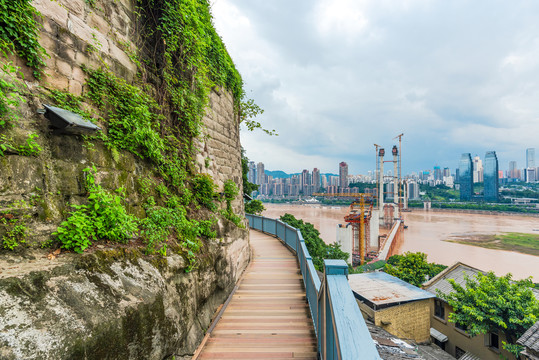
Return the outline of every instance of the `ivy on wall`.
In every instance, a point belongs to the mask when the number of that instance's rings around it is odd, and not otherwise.
[[[188,271],[196,265],[195,255],[200,249],[199,237],[214,238],[215,215],[210,215],[208,220],[188,219],[203,206],[214,214],[218,213],[240,226],[242,219],[232,212],[231,202],[238,194],[237,186],[228,180],[223,194],[227,209],[219,212],[217,204],[221,200],[211,177],[194,173],[194,138],[199,136],[210,93],[214,87],[222,87],[233,93],[236,119],[245,122],[250,130],[262,126],[252,119],[263,111],[252,100],[246,99],[241,77],[213,25],[208,0],[138,0],[136,14],[139,28],[134,31],[141,36],[136,43],[140,49],[130,55],[139,67],[140,82],[131,84],[113,74],[105,65],[101,68],[85,69],[88,78],[83,96],[75,96],[66,92],[51,90],[50,97],[57,105],[80,114],[87,119],[97,121],[82,103],[88,103],[98,109],[98,121],[105,125],[105,130],[89,141],[102,141],[111,151],[113,158],[118,158],[118,151],[128,151],[153,165],[162,182],[154,185],[149,179],[140,182],[147,188],[144,195],[146,218],[135,221],[125,213],[120,195],[112,195],[95,183],[89,189],[88,205],[75,205],[69,217],[58,229],[57,236],[63,247],[81,252],[94,240],[104,239],[115,241],[109,232],[76,224],[90,224],[97,215],[92,213],[103,208],[102,215],[120,214],[128,230],[126,236],[141,236],[146,243],[148,252],[166,254],[169,237],[176,238],[189,263]],[[39,15],[28,0],[0,0],[0,51],[19,55],[39,74],[46,53],[38,42],[38,25],[34,20]],[[96,195],[109,200],[100,202],[102,207],[95,207]],[[76,243],[69,243],[67,239],[76,239]],[[115,205],[107,208],[107,201]]]
[[[43,47],[39,44],[38,39],[39,28],[36,19],[40,15],[38,11],[31,6],[31,0],[0,0],[0,50],[4,55],[11,54],[16,54],[26,61],[27,65],[34,69],[34,76],[39,79],[41,74],[41,69],[45,63],[43,59],[47,55]]]

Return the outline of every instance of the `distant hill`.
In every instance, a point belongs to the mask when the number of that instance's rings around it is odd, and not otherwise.
[[[265,174],[269,176],[272,176],[274,179],[279,178],[289,178],[294,174],[288,174],[283,171],[278,170],[274,171],[265,170]]]
[[[279,170],[273,171],[265,170],[265,174],[269,176],[271,176],[275,179],[280,178],[289,178],[293,175],[297,175],[300,173],[297,173],[289,174],[283,171]],[[329,173],[324,173],[320,175],[333,176],[338,176],[337,174]]]

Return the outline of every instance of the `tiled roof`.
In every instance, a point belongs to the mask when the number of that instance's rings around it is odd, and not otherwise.
[[[527,330],[517,341],[517,343],[526,347],[527,348],[532,350],[536,352],[539,352],[539,321],[537,321],[534,325]]]
[[[458,359],[463,360],[481,360],[481,358],[477,356],[470,353],[471,352],[466,352],[463,356]]]
[[[473,277],[480,272],[485,273],[480,270],[459,262],[447,268],[436,276],[424,284],[423,285],[423,289],[433,294],[438,295],[436,290],[440,290],[444,294],[448,294],[454,291],[451,285],[448,281],[448,279],[454,279],[456,283],[461,285],[461,286],[465,287],[465,274],[469,277]]]
[[[455,360],[452,356],[434,344],[427,345],[417,344],[411,340],[404,341],[389,333],[383,329],[375,325],[370,321],[366,319],[366,323],[380,356],[384,360],[430,360],[434,359],[439,360]]]

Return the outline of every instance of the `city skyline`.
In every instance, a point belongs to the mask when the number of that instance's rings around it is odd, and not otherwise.
[[[494,153],[496,158],[497,167],[498,171],[503,171],[503,178],[524,178],[528,175],[524,174],[529,166],[519,167],[517,160],[508,161],[506,167],[500,162],[496,151],[490,151],[486,151],[485,156],[473,155],[470,153],[472,160],[472,178],[473,182],[483,182],[483,161],[489,153]],[[442,167],[436,164],[428,168],[418,169],[408,172],[403,172],[401,176],[408,176],[414,174],[418,174],[424,171],[432,171],[435,178],[438,178],[437,171],[440,172],[440,179],[447,176],[455,176],[456,170],[460,168],[460,163],[457,159],[454,166],[450,166]],[[319,168],[313,168],[322,174],[327,174],[340,175],[340,164],[346,164],[346,174],[357,175],[365,175],[375,171],[375,168],[362,172],[350,172],[346,161],[342,161],[337,164],[334,170],[321,171]],[[526,165],[535,165],[535,148],[527,148],[525,151],[525,161]],[[290,175],[299,174],[303,171],[307,170],[306,167],[301,167],[301,171],[299,168],[294,171],[290,172],[285,171],[279,168],[275,169],[265,169],[268,171],[282,171]],[[533,166],[536,170],[533,174],[533,181],[539,180],[539,170]],[[391,174],[393,170],[386,168],[384,174]],[[478,165],[480,168],[476,169]]]

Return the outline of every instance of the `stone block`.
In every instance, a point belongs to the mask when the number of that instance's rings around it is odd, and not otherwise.
[[[73,80],[69,80],[69,84],[68,91],[72,94],[76,96],[81,96],[82,94],[82,85],[79,81]]]
[[[42,32],[40,34],[39,42],[42,47],[48,52],[51,57],[55,57],[54,56],[56,52],[56,44],[57,40],[54,38],[50,36],[52,35]]]
[[[48,18],[52,20],[62,27],[67,27],[68,12],[65,8],[61,6],[59,2],[54,1],[50,0],[32,0],[32,6],[41,13],[42,16],[46,19]]]
[[[58,59],[57,58],[56,65],[57,72],[67,77],[71,77],[72,73],[72,65],[62,60]]]
[[[59,0],[59,1],[63,6],[69,10],[69,12],[82,18],[84,16],[82,16],[85,12],[85,1],[83,0]]]
[[[52,73],[46,73],[44,77],[45,83],[46,83],[48,87],[53,88],[59,90],[63,90],[67,89],[69,82],[68,78],[66,76],[59,74],[55,72],[50,72]]]
[[[82,20],[75,16],[69,16],[68,28],[71,33],[97,49],[105,53],[108,53],[109,47],[107,39],[105,35],[92,28]]]
[[[43,170],[39,159],[34,157],[13,155],[8,155],[0,159],[0,162],[2,170],[2,176],[0,176],[0,188],[2,191],[2,195],[7,195],[18,194],[16,195],[28,194],[34,191],[36,187],[43,189]]]
[[[93,12],[88,16],[87,21],[88,25],[92,28],[93,28],[102,34],[108,34],[111,29],[111,28],[109,24],[106,19],[103,18],[94,12]]]
[[[133,0],[119,0],[119,4],[120,3],[124,6],[126,10],[131,12],[135,9],[135,5]]]
[[[134,64],[126,53],[118,47],[111,41],[109,45],[109,50],[110,48],[109,54],[112,58],[116,60],[130,72],[135,73],[137,69],[135,64]]]
[[[78,66],[74,65],[73,68],[71,76],[72,79],[77,81],[82,84],[86,82],[86,76],[82,69]]]
[[[62,43],[58,43],[57,50],[57,56],[67,62],[72,63],[75,61],[76,53],[73,48],[72,46],[68,46],[66,42]],[[73,38],[69,37],[68,38],[72,40],[72,39]],[[70,43],[73,44],[73,42]]]

